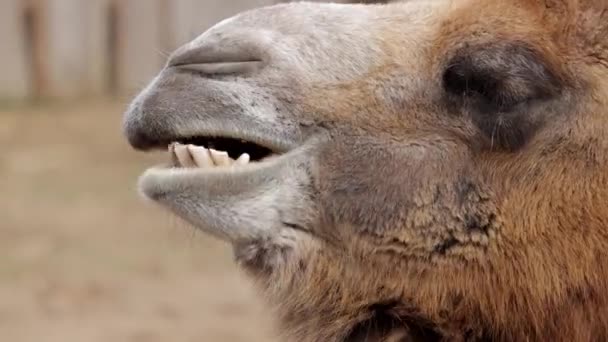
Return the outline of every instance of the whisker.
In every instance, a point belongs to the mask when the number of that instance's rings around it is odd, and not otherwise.
[[[155,48],[154,51],[160,55],[165,58],[169,58],[171,53],[163,50],[159,48]]]

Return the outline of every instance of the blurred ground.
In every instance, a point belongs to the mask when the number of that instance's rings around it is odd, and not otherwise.
[[[164,160],[164,154],[145,155],[129,150],[120,133],[121,114],[125,104],[105,101],[95,101],[72,105],[64,104],[22,109],[0,109],[0,142],[4,148],[0,158],[0,340],[15,342],[42,341],[46,342],[65,341],[91,342],[124,341],[141,342],[156,341],[269,341],[270,326],[250,284],[236,271],[229,248],[194,231],[158,208],[139,199],[135,190],[136,179],[145,168]]]

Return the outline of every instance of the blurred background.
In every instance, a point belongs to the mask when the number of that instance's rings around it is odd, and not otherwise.
[[[144,169],[164,159],[165,155],[144,155],[131,150],[121,135],[121,116],[129,101],[160,69],[171,51],[195,37],[217,22],[244,10],[280,2],[271,0],[0,0],[0,142],[5,148],[0,155],[0,341],[20,342],[25,341],[133,341],[273,341],[271,321],[248,281],[242,277],[232,262],[231,252],[226,246],[197,232],[160,209],[139,199],[135,187],[136,179]]]

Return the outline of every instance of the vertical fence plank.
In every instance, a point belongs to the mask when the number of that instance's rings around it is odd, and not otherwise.
[[[164,60],[162,48],[161,9],[159,0],[121,0],[114,2],[119,12],[119,23],[120,41],[117,71],[119,87],[121,91],[132,93],[146,84],[159,70]]]
[[[87,0],[86,15],[89,21],[87,25],[88,29],[86,50],[89,63],[89,68],[87,75],[88,92],[92,94],[103,94],[108,90],[110,81],[109,77],[111,59],[109,46],[110,0]]]
[[[2,48],[2,53],[0,53],[0,97],[22,99],[28,96],[30,88],[28,83],[29,77],[27,70],[27,58],[25,36],[24,13],[21,0],[0,0],[0,45]]]
[[[194,10],[196,4],[196,0],[170,0],[169,17],[168,22],[171,40],[170,44],[167,48],[175,49],[177,47],[189,41],[193,35],[193,25],[196,20],[196,14]]]
[[[45,12],[47,27],[46,45],[48,49],[48,59],[47,63],[49,79],[48,95],[62,97],[74,97],[102,92],[104,82],[103,77],[106,64],[104,50],[106,28],[104,28],[105,21],[104,0],[46,0]]]
[[[168,0],[171,2],[170,21],[170,29],[172,33],[173,43],[173,49],[184,44],[193,39],[220,21],[230,17],[240,12],[258,7],[267,6],[278,2],[275,0],[234,0],[230,1],[220,0]]]

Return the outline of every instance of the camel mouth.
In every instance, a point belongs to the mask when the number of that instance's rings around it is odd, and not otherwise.
[[[180,138],[175,138],[163,148],[168,152],[170,161],[150,167],[140,178],[140,189],[145,197],[155,200],[164,195],[167,191],[173,192],[182,187],[173,188],[173,184],[179,183],[181,179],[190,178],[199,185],[217,186],[219,184],[235,184],[255,178],[264,177],[265,174],[290,161],[294,155],[298,155],[299,148],[282,149],[277,147],[271,147],[272,143],[265,144],[259,143],[260,139],[235,138],[228,136],[197,135]],[[216,195],[221,196],[230,194],[227,186]],[[157,150],[161,149],[159,142],[153,149]]]
[[[278,154],[265,147],[247,141],[228,138],[193,138],[183,140],[183,142],[176,142],[172,143],[168,146],[168,150],[171,160],[170,168],[192,168],[206,170],[212,168],[218,171],[227,171],[239,167],[244,167],[251,163],[260,163],[271,157],[275,156]]]
[[[301,166],[308,162],[307,151],[311,148],[308,144],[283,152],[279,152],[251,142],[235,139],[198,137],[186,139],[171,143],[168,147],[171,163],[150,168],[140,177],[138,186],[141,195],[145,198],[161,205],[199,229],[223,240],[231,242],[248,241],[275,234],[283,226],[283,222],[291,222],[295,212],[292,207],[299,206],[302,189],[307,183],[307,170]]]
[[[173,138],[160,140],[145,149],[149,151],[154,150],[168,150],[171,161],[169,164],[160,165],[154,168],[164,167],[165,168],[189,168],[205,169],[211,167],[221,170],[222,167],[229,167],[244,166],[250,163],[259,163],[269,158],[278,156],[287,153],[289,149],[278,147],[281,144],[276,144],[260,142],[262,139],[251,139],[228,136],[208,135],[198,135],[194,136],[188,136],[181,138]]]
[[[229,158],[232,160],[237,160],[240,158],[249,158],[250,161],[257,162],[262,160],[272,155],[281,153],[270,148],[254,142],[243,139],[239,139],[227,137],[210,137],[200,136],[198,137],[185,138],[171,144],[170,143],[169,150],[174,149],[182,145],[188,145],[193,152],[203,151],[192,147],[203,148],[208,151],[218,151],[227,153]]]
[[[228,171],[237,167],[244,167],[251,163],[260,163],[272,157],[278,156],[287,152],[287,151],[269,147],[260,143],[240,138],[235,138],[227,136],[212,136],[201,135],[176,139],[168,144],[166,148],[169,154],[171,161],[169,165],[165,165],[166,168],[176,168],[195,169],[202,171],[214,169],[214,171]],[[160,150],[160,145],[155,147]]]

